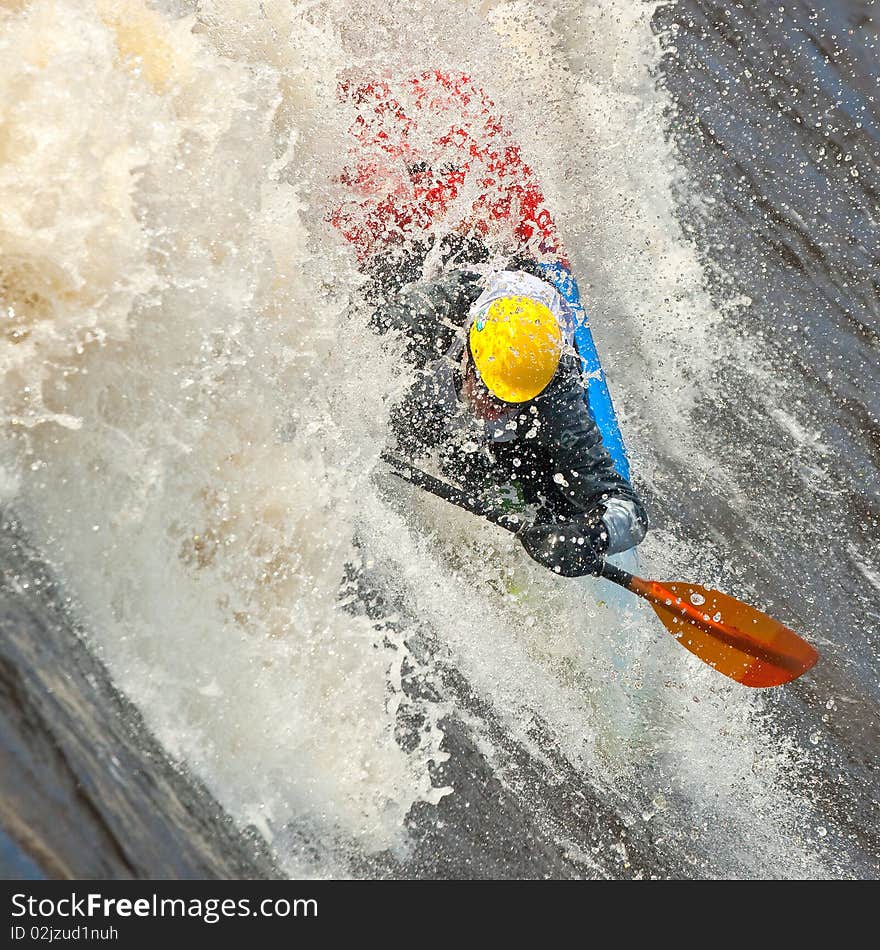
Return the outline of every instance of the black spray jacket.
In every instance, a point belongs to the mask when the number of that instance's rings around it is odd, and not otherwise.
[[[538,521],[561,521],[585,514],[600,515],[608,530],[610,554],[638,545],[647,531],[647,515],[631,484],[616,470],[588,406],[579,358],[575,352],[564,353],[552,382],[535,399],[511,407],[511,414],[495,422],[478,421],[458,397],[460,359],[464,349],[471,309],[486,284],[480,273],[461,269],[447,271],[435,280],[411,283],[375,311],[370,323],[379,332],[400,331],[405,347],[405,357],[419,373],[409,399],[394,409],[393,422],[401,450],[414,459],[438,447],[446,473],[462,482],[485,486],[492,482],[503,491],[513,482],[521,488],[524,501],[538,509]]]

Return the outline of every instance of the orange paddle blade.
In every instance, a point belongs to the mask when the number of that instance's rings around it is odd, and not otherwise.
[[[787,683],[810,669],[819,660],[817,651],[793,631],[764,613],[720,592],[697,585],[680,582],[660,583],[633,577],[629,589],[648,600],[666,627],[686,649],[723,674],[746,686],[769,687]]]

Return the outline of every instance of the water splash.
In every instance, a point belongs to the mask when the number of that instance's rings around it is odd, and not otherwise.
[[[338,873],[356,853],[406,848],[405,817],[417,801],[435,804],[452,790],[434,786],[430,768],[444,759],[442,720],[451,710],[439,687],[420,696],[418,742],[395,739],[406,671],[416,668],[430,681],[439,657],[455,665],[484,699],[491,715],[537,759],[557,753],[624,810],[665,822],[702,873],[761,866],[818,871],[811,855],[785,843],[792,812],[782,789],[798,752],[774,727],[764,702],[719,682],[660,632],[649,613],[614,602],[609,590],[552,581],[498,534],[426,499],[388,494],[372,477],[385,435],[387,405],[403,388],[393,349],[367,332],[352,262],[324,223],[348,116],[335,96],[336,79],[349,68],[467,67],[511,119],[531,165],[540,172],[579,270],[627,433],[645,479],[653,478],[654,439],[670,442],[698,468],[685,437],[696,371],[712,358],[711,331],[718,317],[704,293],[698,259],[676,224],[672,191],[677,172],[661,133],[664,99],[647,72],[657,53],[642,4],[418,3],[406,16],[379,3],[202,3],[188,16],[135,0],[120,4],[33,0],[2,11],[4,56],[1,184],[0,251],[7,329],[1,346],[4,478],[33,535],[63,576],[110,671],[170,752],[200,774],[239,822],[258,826],[294,872]],[[347,603],[341,579],[363,569],[407,611],[373,620]],[[665,568],[668,536],[658,530],[646,550],[654,567]],[[746,830],[757,807],[778,831],[757,839]],[[417,657],[411,644],[426,629],[432,649]]]

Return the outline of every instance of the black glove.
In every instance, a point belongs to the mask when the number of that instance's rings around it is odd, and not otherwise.
[[[555,524],[533,524],[521,530],[518,535],[528,555],[543,566],[563,576],[570,577],[600,574],[604,563],[604,557],[609,545],[608,533],[599,513],[597,517],[591,513],[580,518]]]

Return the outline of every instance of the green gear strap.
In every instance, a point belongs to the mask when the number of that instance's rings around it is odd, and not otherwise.
[[[513,481],[501,484],[487,482],[483,486],[483,500],[488,502],[488,506],[509,514],[523,513],[527,507],[521,482]]]

